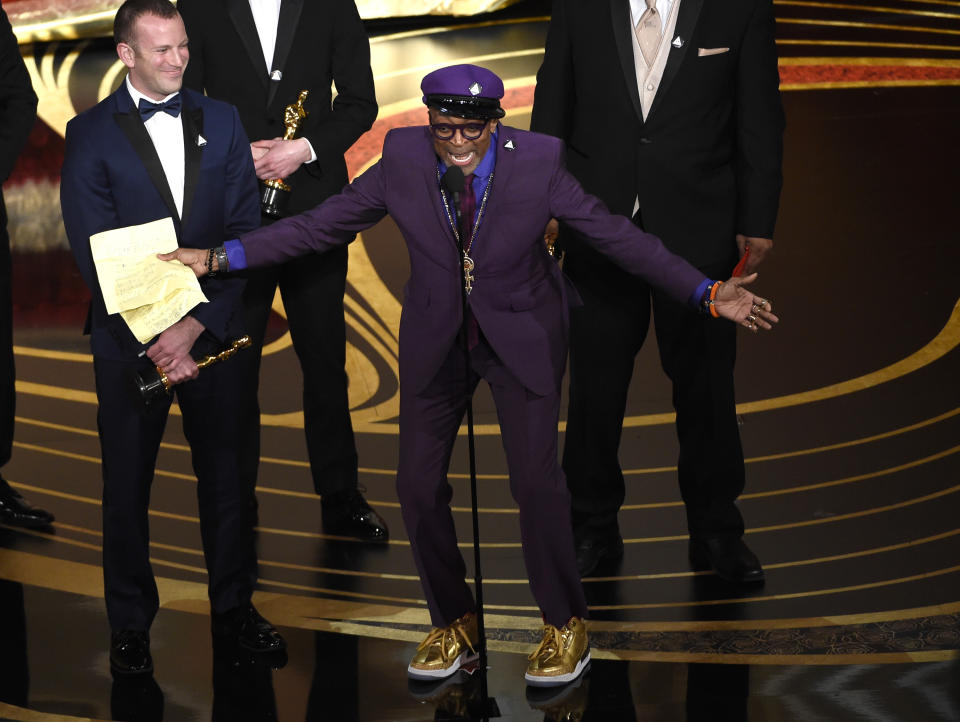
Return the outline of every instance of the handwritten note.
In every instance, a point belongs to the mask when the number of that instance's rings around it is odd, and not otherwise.
[[[198,304],[207,301],[192,270],[177,262],[160,261],[155,254],[171,252],[178,247],[173,221],[169,217],[154,222],[111,230],[90,237],[91,250],[107,312],[121,314],[135,336],[141,343],[145,343],[181,319],[187,312]]]

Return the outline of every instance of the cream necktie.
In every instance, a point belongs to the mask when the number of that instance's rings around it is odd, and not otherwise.
[[[656,58],[662,35],[662,25],[660,15],[656,8],[656,0],[647,0],[647,9],[641,16],[635,30],[641,51],[648,66],[652,65]]]

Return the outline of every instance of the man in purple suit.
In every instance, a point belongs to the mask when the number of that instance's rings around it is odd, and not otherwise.
[[[556,450],[561,384],[567,356],[568,302],[579,302],[543,243],[543,229],[550,217],[558,217],[594,241],[595,247],[628,270],[690,305],[692,311],[724,316],[756,330],[776,321],[768,302],[741,288],[746,279],[714,283],[624,217],[611,215],[600,201],[586,194],[564,168],[563,144],[556,139],[500,125],[503,82],[488,69],[463,64],[431,72],[421,82],[430,126],[394,129],[386,136],[381,160],[338,195],[307,212],[227,242],[222,250],[181,249],[162,258],[180,260],[198,273],[261,266],[343,245],[390,213],[404,236],[412,262],[400,326],[400,451],[397,485],[404,520],[435,628],[420,645],[407,671],[415,679],[447,678],[475,656],[477,637],[474,598],[468,586],[449,505],[453,493],[446,476],[453,444],[466,408],[465,385],[475,388],[481,378],[489,383],[497,407],[513,495],[518,505],[524,555],[532,592],[546,621],[542,642],[530,659],[525,679],[534,686],[562,685],[577,678],[590,661],[584,618],[587,609],[576,566],[568,493]],[[441,178],[455,166],[465,175],[460,226]],[[464,364],[463,333],[467,337],[469,364]],[[466,289],[468,312],[463,318],[461,296]]]

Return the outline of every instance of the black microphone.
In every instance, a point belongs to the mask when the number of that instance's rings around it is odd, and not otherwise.
[[[446,192],[451,194],[456,214],[458,229],[461,223],[460,194],[465,186],[465,177],[460,167],[456,166],[450,166],[441,178],[441,186]]]

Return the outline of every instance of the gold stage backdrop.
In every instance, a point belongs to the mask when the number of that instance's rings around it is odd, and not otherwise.
[[[20,43],[93,37],[108,35],[112,32],[113,17],[122,0],[9,0],[3,4]],[[357,6],[363,19],[375,19],[429,15],[467,16],[500,9],[514,3],[519,0],[357,0]]]

